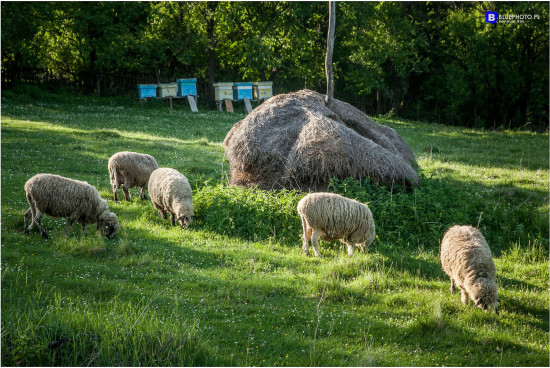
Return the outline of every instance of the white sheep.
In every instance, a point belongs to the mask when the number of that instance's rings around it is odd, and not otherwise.
[[[84,235],[87,235],[86,224],[97,223],[97,227],[107,238],[114,237],[120,228],[117,217],[114,213],[110,212],[106,202],[95,188],[88,183],[51,174],[37,174],[27,181],[25,186],[26,197],[30,207],[24,216],[25,235],[29,233],[36,222],[43,238],[48,238],[40,218],[45,214],[55,217],[67,217],[68,225],[66,230],[67,234],[75,222],[80,222]],[[32,217],[32,223],[28,225]]]
[[[490,249],[485,239],[479,230],[470,226],[461,226],[457,225],[448,229],[442,240],[440,250],[440,257],[443,271],[451,278],[451,293],[455,292],[455,286],[461,290],[461,302],[467,305],[470,298],[476,306],[486,310],[494,310],[498,314],[498,302],[496,278],[496,271]]]
[[[148,186],[151,199],[154,206],[159,212],[164,220],[169,212],[171,216],[171,223],[174,227],[177,220],[182,228],[189,226],[192,222],[194,217],[194,210],[192,202],[193,196],[190,185],[186,177],[175,169],[167,168],[160,168],[153,171],[150,177]]]
[[[301,218],[303,229],[303,250],[306,255],[309,251],[308,242],[310,239],[315,252],[315,256],[319,257],[320,253],[318,247],[318,242],[320,237],[324,240],[334,240],[338,239],[347,245],[347,252],[351,257],[355,245],[363,249],[374,241],[375,237],[375,226],[372,214],[368,206],[355,200],[346,198],[337,194],[320,192],[309,194],[300,200],[297,206],[297,210]]]
[[[126,151],[116,153],[110,157],[108,164],[111,185],[113,189],[114,200],[117,201],[117,191],[121,185],[125,200],[130,201],[130,196],[129,189],[135,187],[141,187],[140,198],[143,200],[147,199],[145,193],[151,173],[158,168],[157,161],[151,155]]]

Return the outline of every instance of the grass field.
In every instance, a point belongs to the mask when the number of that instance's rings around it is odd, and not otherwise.
[[[549,261],[548,250],[549,134],[483,131],[414,122],[379,120],[397,130],[411,146],[419,161],[420,186],[410,192],[351,180],[333,181],[330,190],[370,204],[377,228],[377,237],[371,248],[348,257],[342,244],[321,242],[322,259],[305,256],[301,250],[301,227],[295,205],[304,194],[292,191],[271,192],[227,186],[228,166],[221,143],[230,127],[245,115],[203,111],[194,115],[186,105],[178,105],[171,111],[156,101],[143,106],[131,100],[57,96],[16,97],[6,92],[2,99],[1,159],[2,171],[1,321],[2,365],[33,366],[204,366],[549,366]],[[25,181],[41,171],[87,181],[99,190],[121,222],[121,231],[112,241],[100,237],[91,224],[86,238],[77,225],[67,237],[64,233],[65,220],[45,216],[43,223],[51,238],[43,241],[36,227],[27,237],[23,233],[23,214],[28,208],[23,189]],[[176,168],[188,177],[194,192],[195,222],[188,230],[172,227],[148,203],[139,200],[134,189],[132,202],[113,202],[107,170],[108,157],[122,149],[153,154],[160,166]],[[494,253],[501,304],[500,317],[460,303],[460,294],[450,294],[448,277],[442,272],[438,256],[440,239],[447,228],[457,223],[479,226]]]

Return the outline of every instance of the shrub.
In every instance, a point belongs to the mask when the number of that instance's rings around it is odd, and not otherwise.
[[[328,190],[368,204],[374,217],[378,239],[389,246],[410,247],[438,250],[441,239],[445,231],[455,224],[479,226],[494,253],[499,254],[504,249],[508,249],[519,239],[543,239],[542,233],[546,235],[544,215],[524,203],[504,202],[497,206],[488,197],[498,196],[499,189],[443,178],[431,178],[421,175],[419,186],[408,191],[402,186],[389,187],[371,183],[368,179],[360,181],[349,178],[344,180],[333,179],[329,185]],[[540,240],[537,244],[548,243],[547,238],[545,242]]]
[[[197,225],[229,236],[233,236],[252,241],[269,239],[283,243],[294,243],[301,235],[301,225],[299,217],[296,211],[296,207],[301,195],[294,191],[283,190],[279,191],[267,191],[254,188],[246,188],[234,186],[225,186],[220,184],[216,186],[206,186],[195,192],[193,200]]]

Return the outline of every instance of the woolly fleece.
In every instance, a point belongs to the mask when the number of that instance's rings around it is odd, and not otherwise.
[[[120,228],[116,215],[110,211],[105,200],[101,198],[98,191],[88,183],[51,174],[37,174],[26,182],[25,187],[26,197],[30,207],[25,214],[25,231],[27,235],[36,221],[43,237],[48,238],[40,219],[45,214],[55,217],[66,217],[69,223],[68,232],[75,221],[80,223],[84,234],[86,234],[86,224],[97,223],[98,229],[102,231],[106,237],[114,237]],[[29,227],[29,220],[33,219]]]
[[[451,279],[451,292],[454,292],[456,285],[461,291],[461,299],[464,304],[468,304],[468,299],[474,300],[475,305],[486,310],[496,309],[498,303],[496,279],[496,271],[490,249],[484,237],[480,231],[473,227],[469,226],[459,226],[457,225],[450,228],[445,234],[442,241],[440,251],[441,264],[444,271]]]
[[[346,198],[337,194],[320,192],[309,194],[302,198],[297,205],[297,210],[302,220],[303,232],[303,249],[306,254],[308,253],[308,241],[311,240],[316,256],[321,256],[318,247],[318,240],[320,236],[324,240],[334,240],[338,239],[347,245],[348,254],[353,255],[353,245],[363,248],[371,244],[375,238],[375,226],[372,214],[368,206],[355,200]]]
[[[140,199],[146,199],[145,193],[151,173],[158,168],[157,161],[151,155],[126,151],[122,151],[111,156],[108,163],[108,169],[110,176],[110,180],[113,191],[114,200],[117,201],[117,191],[122,184],[125,198],[128,202],[131,198],[128,189],[135,187],[141,187]]]
[[[186,177],[177,170],[170,168],[160,168],[153,171],[149,180],[149,195],[154,206],[159,212],[162,218],[166,219],[167,213],[170,213],[172,226],[174,226],[177,220],[182,228],[188,226],[192,223],[194,215],[194,210],[192,202],[193,196],[190,185]]]

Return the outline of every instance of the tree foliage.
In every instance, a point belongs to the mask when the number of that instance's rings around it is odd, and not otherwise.
[[[328,18],[328,2],[2,2],[2,87],[9,88],[21,82],[45,83],[49,87],[68,84],[81,93],[113,94],[134,93],[136,83],[174,82],[176,78],[194,77],[199,79],[199,93],[213,100],[211,84],[218,81],[248,81],[273,80],[275,93],[307,88],[322,92],[326,89],[324,64]],[[350,102],[370,114],[393,114],[408,118],[487,128],[517,128],[546,129],[548,121],[548,5],[540,2],[337,2],[337,22],[333,63],[336,98]],[[531,18],[493,24],[484,22],[487,9],[503,15],[526,15]]]

